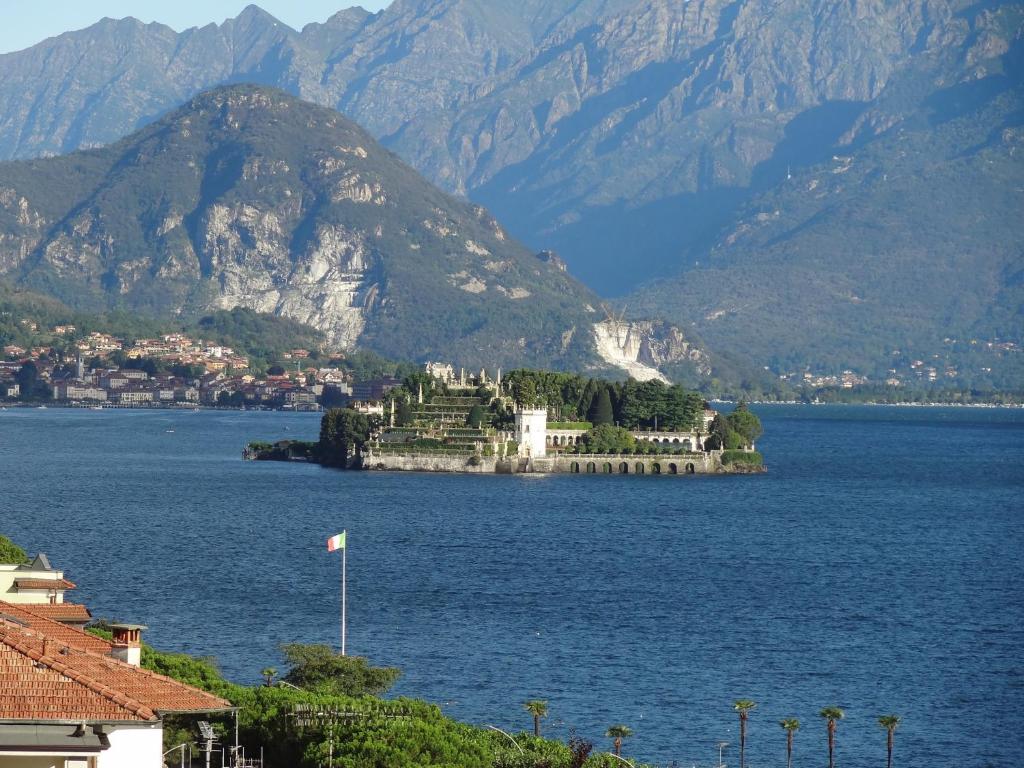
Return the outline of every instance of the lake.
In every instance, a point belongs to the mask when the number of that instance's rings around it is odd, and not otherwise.
[[[836,748],[840,768],[885,765],[885,734],[875,716],[893,711],[905,717],[895,740],[898,767],[1018,765],[1023,741],[1015,721],[1024,686],[1024,410],[831,406],[763,406],[767,475],[735,477],[501,476],[347,473],[307,465],[243,462],[240,450],[251,439],[315,438],[317,414],[9,409],[0,413],[0,530],[32,552],[42,550],[79,585],[70,599],[88,604],[95,616],[145,623],[145,640],[162,649],[214,656],[230,679],[254,683],[265,665],[279,666],[279,642],[338,642],[340,560],[325,550],[326,537],[348,529],[349,652],[405,671],[395,693],[425,698],[460,720],[520,730],[532,724],[521,703],[532,697],[550,701],[544,734],[565,739],[571,727],[607,750],[606,727],[623,722],[635,730],[623,753],[660,764],[713,765],[718,740],[730,742],[725,762],[737,765],[736,697],[759,701],[748,726],[748,766],[784,766],[783,717],[800,717],[795,765],[824,765],[827,735],[817,710],[829,704],[845,708]]]

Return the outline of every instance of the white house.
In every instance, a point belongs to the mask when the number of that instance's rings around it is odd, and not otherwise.
[[[67,590],[74,589],[75,585],[64,578],[64,572],[53,568],[45,554],[40,553],[30,564],[0,564],[0,600],[15,603],[32,603],[59,604],[64,602],[64,594]]]

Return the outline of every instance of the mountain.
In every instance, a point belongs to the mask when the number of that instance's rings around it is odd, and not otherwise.
[[[929,74],[901,79],[899,98],[859,107],[855,128],[828,147],[820,163],[792,170],[782,182],[753,197],[719,233],[702,260],[676,278],[651,282],[633,294],[630,305],[638,313],[654,312],[691,329],[722,352],[744,352],[780,374],[798,374],[807,368],[835,374],[850,367],[878,381],[936,368],[938,380],[985,389],[1019,389],[1024,374],[1024,56],[1019,42],[1012,53],[977,66],[969,79],[949,78],[937,89]]]
[[[377,15],[354,8],[296,32],[252,5],[235,20],[177,33],[163,26],[110,20],[0,58],[0,157],[31,157],[109,142],[155,119],[197,91],[221,82],[249,81],[274,85],[348,115],[439,186],[489,208],[513,236],[536,248],[555,249],[577,278],[647,316],[660,316],[708,338],[733,357],[749,356],[775,373],[852,368],[877,377],[900,365],[900,354],[928,356],[962,372],[994,367],[973,346],[1024,342],[1018,290],[1021,218],[1016,190],[1024,184],[1015,137],[1021,124],[1020,73],[1024,2],[997,0],[525,0],[512,5],[484,0],[398,0]],[[894,184],[847,183],[869,168]],[[991,372],[1011,379],[1016,357],[1010,352]]]
[[[654,363],[700,362],[702,354],[674,328],[618,322],[635,347],[632,359],[614,359],[608,352],[596,297],[564,272],[555,259],[539,258],[514,241],[485,210],[445,195],[340,114],[264,86],[236,85],[207,92],[140,131],[107,147],[52,158],[0,164],[0,278],[55,297],[79,310],[122,309],[160,317],[191,317],[214,310],[241,307],[291,318],[323,332],[335,348],[364,347],[398,359],[450,358],[467,366],[536,364],[578,368],[642,363],[640,355],[661,354]]]

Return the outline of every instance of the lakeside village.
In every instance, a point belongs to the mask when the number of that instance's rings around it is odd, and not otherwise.
[[[378,402],[356,402],[351,409],[331,409],[323,416],[319,442],[284,441],[250,443],[244,454],[248,459],[316,461],[324,465],[347,469],[514,474],[523,473],[678,475],[762,472],[765,468],[755,445],[762,432],[760,420],[743,403],[727,416],[710,409],[701,394],[657,381],[611,382],[568,373],[516,369],[503,378],[500,368],[493,380],[484,369],[472,376],[446,363],[427,363],[424,371],[388,388]]]
[[[0,364],[0,403],[49,403],[81,407],[219,407],[319,411],[323,404],[344,404],[356,398],[366,401],[381,397],[386,387],[399,383],[391,378],[355,382],[351,373],[339,368],[314,364],[311,350],[295,349],[283,353],[282,365],[271,366],[265,374],[250,373],[250,360],[232,348],[176,333],[153,339],[140,339],[129,344],[108,334],[92,332],[75,343],[76,359],[69,364],[56,361],[48,347],[25,349],[12,345],[5,346]],[[75,326],[57,326],[54,333],[74,335]]]

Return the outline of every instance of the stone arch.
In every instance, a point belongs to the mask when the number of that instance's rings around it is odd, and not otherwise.
[[[596,473],[596,464],[593,462],[588,462],[587,467],[587,473],[591,474]]]
[[[672,444],[674,444],[678,445],[680,442],[678,438],[673,438],[671,441]]]
[[[692,463],[687,463],[686,466],[685,470],[687,474],[695,474],[695,465]]]
[[[629,474],[629,466],[627,462],[624,461],[619,464],[619,474]]]
[[[660,463],[653,463],[652,466],[652,474],[657,474],[655,475],[661,474],[662,470]]]
[[[641,474],[641,475],[645,473],[645,465],[641,462],[637,462],[635,466],[635,474]]]
[[[693,448],[692,442],[688,437],[682,441],[683,450],[687,452],[692,452]]]
[[[668,474],[673,475],[678,474],[678,466],[674,463],[669,463],[668,468]]]
[[[606,474],[612,474],[612,466],[610,462],[605,462],[602,467],[602,472]]]
[[[572,462],[570,466],[570,472],[576,474],[580,473],[580,466],[579,462]]]

